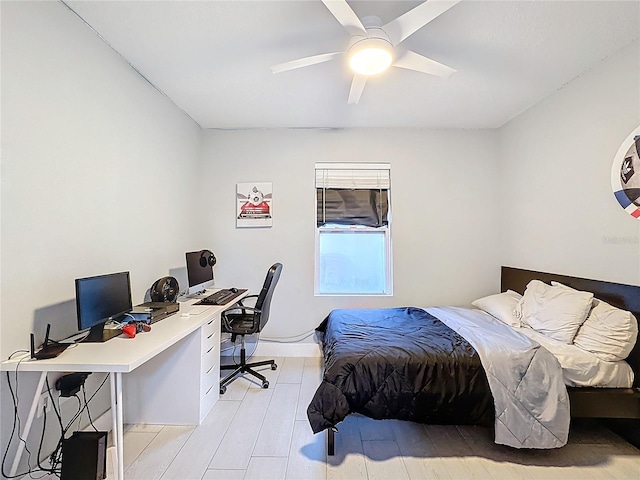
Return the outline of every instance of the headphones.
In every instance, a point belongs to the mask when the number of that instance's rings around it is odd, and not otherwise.
[[[204,268],[208,265],[212,267],[216,264],[216,258],[214,254],[209,250],[202,250],[201,253],[199,261],[200,266]]]

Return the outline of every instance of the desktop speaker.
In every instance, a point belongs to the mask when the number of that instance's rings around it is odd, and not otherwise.
[[[169,277],[163,277],[155,281],[151,287],[150,292],[150,297],[152,302],[176,302],[179,292],[179,285],[176,279],[173,277],[167,276]]]
[[[101,480],[106,478],[107,442],[107,432],[74,432],[72,436],[63,440],[61,480]]]

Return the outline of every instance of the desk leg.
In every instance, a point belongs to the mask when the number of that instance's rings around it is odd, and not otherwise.
[[[112,427],[112,440],[116,457],[117,466],[119,464],[120,459],[118,455],[118,426],[117,413],[116,390],[116,383],[115,374],[116,373],[112,372],[109,374],[110,378],[110,399],[111,405]]]
[[[118,372],[116,374],[116,391],[117,413],[117,445],[118,467],[118,480],[124,480],[124,459],[123,436],[124,423],[123,418],[122,378],[122,373]]]
[[[110,375],[112,424],[112,431],[117,463],[117,480],[124,480],[124,468],[123,445],[123,429],[122,390],[122,374],[113,372]]]
[[[40,396],[46,379],[47,372],[42,371],[39,380],[25,425],[21,433],[21,438],[27,440],[33,420],[35,416]],[[9,476],[12,477],[16,474],[23,451],[25,447],[25,442],[20,441],[17,448],[13,463],[10,470]],[[16,390],[16,396],[18,393]]]

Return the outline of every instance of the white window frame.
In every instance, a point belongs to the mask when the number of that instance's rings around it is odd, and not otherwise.
[[[388,203],[389,203],[388,225],[381,227],[355,226],[342,226],[338,225],[317,227],[317,218],[316,218],[314,254],[314,296],[393,296],[393,274],[391,220],[391,190],[389,185]],[[320,291],[320,235],[333,232],[337,233],[366,234],[384,234],[385,250],[385,291],[379,293],[345,292],[337,293]],[[316,163],[315,170],[329,169],[350,170],[389,170],[389,178],[390,176],[390,164],[364,163]],[[317,197],[315,202],[317,208]],[[314,187],[314,197],[316,194]]]

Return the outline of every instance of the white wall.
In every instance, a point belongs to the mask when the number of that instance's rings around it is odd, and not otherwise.
[[[613,160],[619,148],[631,132],[640,125],[640,44],[635,42],[614,56],[603,61],[502,128],[499,133],[500,143],[502,202],[501,208],[502,262],[508,265],[625,283],[638,284],[640,280],[639,232],[640,222],[624,212],[613,196],[610,178]]]
[[[609,178],[614,154],[629,132],[640,124],[638,43],[600,64],[498,131],[441,131],[405,129],[202,131],[170,102],[155,91],[71,13],[58,2],[2,2],[2,136],[0,357],[28,346],[28,333],[51,318],[63,318],[73,329],[73,278],[122,270],[131,270],[135,303],[155,279],[184,264],[184,251],[209,247],[217,254],[216,284],[259,289],[268,267],[277,260],[285,265],[264,337],[288,337],[311,331],[333,307],[462,304],[498,289],[500,264],[504,264],[631,283],[640,281],[639,223],[624,213],[613,198]],[[328,161],[391,162],[392,170],[394,297],[313,297],[314,244],[314,163]],[[235,184],[247,181],[271,181],[274,188],[274,227],[266,229],[235,229]],[[11,403],[2,377],[2,450],[11,428]],[[29,399],[35,379],[27,374],[21,381],[21,397]]]
[[[54,338],[74,330],[74,278],[130,270],[134,303],[142,302],[145,291],[155,279],[167,274],[170,268],[184,266],[184,251],[201,245],[193,192],[200,155],[200,128],[141,78],[60,2],[1,2],[2,14],[2,190],[0,355],[5,360],[14,350],[28,348],[29,334],[37,322],[40,330],[52,318]],[[12,403],[2,374],[2,452],[11,429]],[[23,422],[35,382],[32,374],[20,378]],[[92,410],[94,418],[101,412]]]
[[[284,264],[283,272],[273,300],[271,317],[262,337],[286,337],[312,331],[333,308],[447,304],[467,304],[479,295],[494,291],[499,287],[497,165],[495,133],[490,131],[445,131],[398,129],[327,130],[298,130],[206,131],[203,149],[203,173],[202,222],[206,229],[207,245],[217,254],[216,281],[219,286],[249,287],[258,292],[269,266],[278,260]],[[391,162],[394,297],[314,297],[314,244],[315,208],[314,163],[327,161]],[[246,182],[273,182],[273,228],[252,229],[235,227],[235,183]]]

